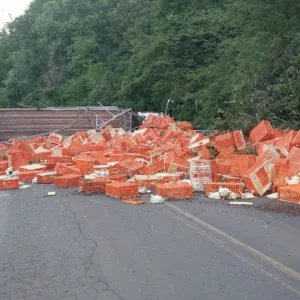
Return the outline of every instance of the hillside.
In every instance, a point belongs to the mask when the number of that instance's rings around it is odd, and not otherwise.
[[[175,118],[191,121],[199,128],[214,128],[223,129],[248,128],[262,118],[268,119],[276,126],[300,128],[300,3],[294,0],[179,0],[34,0],[26,13],[8,25],[8,29],[0,34],[0,107],[14,107],[21,102],[28,105],[43,107],[50,106],[97,105],[97,100],[106,105],[116,105],[142,110],[162,111],[170,97],[177,103]]]

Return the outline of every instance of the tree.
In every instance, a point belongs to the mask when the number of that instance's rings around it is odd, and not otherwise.
[[[263,118],[269,119],[277,126],[300,127],[299,116],[299,85],[300,51],[299,25],[300,4],[294,0],[174,0],[85,0],[34,0],[25,14],[8,24],[8,32],[0,33],[0,107],[15,107],[18,102],[41,107],[52,105],[97,105],[98,100],[103,104],[131,107],[137,110],[164,111],[167,99],[176,100],[175,118],[191,121],[199,128],[211,128],[224,129],[247,128]]]

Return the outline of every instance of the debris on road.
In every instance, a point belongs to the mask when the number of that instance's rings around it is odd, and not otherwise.
[[[227,188],[219,187],[219,194],[223,200],[225,199],[229,199],[231,192],[232,194],[231,190],[230,190]]]
[[[210,199],[221,200],[221,196],[220,196],[219,192],[212,192],[208,193],[208,196]]]
[[[56,192],[49,192],[48,191],[47,196],[55,196],[56,194]]]
[[[265,196],[269,199],[278,199],[278,193],[274,193],[272,194]]]
[[[247,202],[236,201],[232,202],[229,202],[230,205],[242,205],[251,206],[254,204],[251,202]]]
[[[156,190],[158,195],[166,199],[182,199],[193,198],[193,192],[204,192],[211,198],[233,200],[237,198],[250,199],[270,193],[278,193],[278,199],[298,203],[300,176],[300,132],[292,130],[285,133],[282,129],[273,129],[269,121],[262,121],[252,129],[248,138],[244,136],[241,130],[223,133],[216,132],[204,135],[196,131],[189,122],[177,122],[169,116],[158,116],[150,114],[137,130],[126,132],[121,128],[114,128],[110,125],[105,126],[99,133],[94,130],[77,132],[73,135],[65,137],[54,132],[47,137],[40,136],[23,140],[14,140],[12,145],[0,144],[1,159],[0,164],[0,189],[19,188],[18,182],[35,182],[39,184],[53,184],[57,187],[78,187],[80,192],[89,193],[104,193],[109,196],[122,199],[127,203],[135,204],[139,202],[136,197],[140,194]]]
[[[233,192],[227,188],[225,188],[219,187],[219,190],[216,192],[209,192],[208,195],[209,198],[217,200],[234,200],[241,196],[241,195],[234,192]]]
[[[254,193],[245,192],[247,193],[243,193],[242,192],[241,197],[243,200],[253,199],[257,198],[252,194]]]
[[[20,189],[26,189],[32,186],[30,185],[23,185],[25,184],[19,186]]]
[[[137,196],[130,196],[128,197],[124,197],[122,198],[122,202],[127,204],[138,205],[144,204],[146,203],[145,201],[141,201]]]
[[[144,194],[151,193],[151,190],[148,190],[146,187],[142,187],[138,189],[138,190],[140,194]]]
[[[165,199],[162,197],[158,195],[151,195],[150,199],[150,203],[153,204],[161,204],[165,202]]]

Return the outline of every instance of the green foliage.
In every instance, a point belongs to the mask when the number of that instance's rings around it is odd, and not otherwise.
[[[164,111],[167,99],[175,100],[176,106],[175,115],[177,119],[192,121],[197,128],[223,130],[240,128],[247,129],[262,119],[270,119],[275,126],[300,128],[300,33],[300,5],[294,0],[171,0],[34,0],[25,14],[8,24],[8,31],[0,33],[0,107],[14,107],[19,103],[41,107],[67,105],[97,105],[98,101],[106,105],[117,105],[141,110]]]

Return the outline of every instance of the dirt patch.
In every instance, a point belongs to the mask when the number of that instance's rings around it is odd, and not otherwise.
[[[300,216],[300,205],[282,201],[271,199],[266,198],[262,197],[263,198],[258,198],[253,201],[253,207],[260,210],[264,211],[268,211],[272,212],[285,214],[293,216]]]
[[[246,200],[245,201],[254,203],[252,204],[254,205],[248,208],[255,209],[262,211],[278,213],[293,216],[300,216],[300,205],[282,201],[271,199],[269,199],[265,197],[257,197],[256,199]],[[233,210],[234,209],[239,206],[230,205],[228,200],[216,200],[208,198],[207,196],[201,193],[196,193],[194,196],[194,200],[198,201],[200,203],[212,203],[216,205],[222,205],[231,206]],[[239,200],[243,201],[245,200],[238,199],[235,201],[239,201]]]

